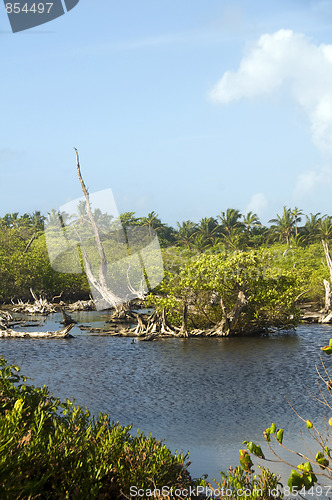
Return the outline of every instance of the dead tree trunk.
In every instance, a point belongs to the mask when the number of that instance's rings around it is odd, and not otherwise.
[[[324,251],[326,262],[329,270],[330,276],[330,281],[324,279],[323,281],[325,289],[325,304],[324,308],[322,312],[327,315],[321,319],[321,323],[326,323],[331,322],[332,315],[331,314],[331,295],[332,273],[332,260],[329,251],[328,241],[322,240],[322,243]]]
[[[62,307],[60,311],[63,319],[64,320],[60,323],[62,324],[65,326],[66,326],[78,323],[74,320],[73,319]]]
[[[188,336],[187,320],[188,312],[188,307],[186,303],[185,302],[183,306],[182,325],[179,334],[179,335],[187,338]]]
[[[165,308],[163,308],[161,315],[156,311],[150,316],[146,322],[144,320],[141,315],[137,314],[135,315],[137,319],[138,323],[136,328],[134,334],[143,340],[154,340],[155,338],[167,336],[180,336],[181,329],[177,328],[177,330],[171,328],[167,321]]]
[[[110,291],[107,285],[107,260],[101,240],[97,224],[96,223],[91,210],[90,199],[89,194],[82,177],[81,172],[78,152],[75,147],[76,159],[77,173],[86,202],[86,211],[91,224],[100,259],[99,273],[98,280],[94,275],[86,252],[84,248],[82,250],[86,273],[88,278],[91,283],[105,300],[113,307],[119,306],[124,301],[119,297],[118,297]]]
[[[220,300],[221,307],[223,312],[223,316],[222,320],[209,331],[209,336],[214,336],[212,335],[221,336],[231,336],[234,332],[234,326],[244,308],[248,305],[248,300],[245,295],[243,291],[239,291],[236,304],[230,312],[228,312],[225,304],[222,298]]]
[[[331,286],[329,281],[324,279],[323,281],[325,289],[325,305],[323,311],[323,312],[327,314],[330,311],[331,307]]]

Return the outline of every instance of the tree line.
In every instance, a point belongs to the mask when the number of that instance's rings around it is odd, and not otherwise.
[[[242,250],[248,247],[257,248],[263,245],[281,242],[293,246],[306,246],[322,239],[330,239],[332,235],[332,217],[326,214],[316,213],[304,214],[303,210],[296,207],[292,209],[284,206],[282,213],[277,215],[269,221],[270,226],[263,225],[256,214],[251,211],[243,215],[238,209],[228,208],[215,217],[204,217],[197,223],[190,220],[178,222],[176,229],[162,221],[159,215],[153,211],[142,217],[138,217],[135,212],[123,212],[119,218],[124,229],[133,226],[146,226],[149,231],[156,230],[162,247],[181,246],[202,252],[221,243],[229,248]],[[19,230],[22,237],[43,232],[46,218],[40,211],[36,211],[31,214],[7,213],[0,219],[0,229],[8,228]],[[48,214],[48,219],[55,215],[60,215],[64,225],[70,216],[64,212],[59,213],[54,210]],[[103,224],[103,219],[108,214],[102,214],[100,210],[96,209],[93,213],[97,223]],[[80,201],[78,208],[78,216],[85,217],[85,202]]]

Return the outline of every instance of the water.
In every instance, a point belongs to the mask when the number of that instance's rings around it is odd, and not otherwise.
[[[306,451],[300,439],[300,428],[306,436],[306,428],[289,406],[287,398],[300,415],[324,427],[323,408],[308,395],[307,388],[318,394],[315,363],[319,363],[320,347],[326,344],[332,336],[332,327],[328,325],[302,325],[296,331],[260,338],[210,339],[170,339],[154,342],[132,342],[131,338],[90,335],[76,327],[71,331],[76,338],[67,340],[49,339],[0,339],[0,351],[10,362],[20,364],[23,374],[33,377],[33,385],[48,385],[55,396],[73,398],[94,413],[109,412],[112,419],[126,425],[132,423],[134,428],[164,440],[172,450],[189,451],[192,464],[189,469],[194,478],[209,473],[209,478],[218,477],[218,470],[227,470],[230,465],[238,465],[238,451],[245,439],[259,443],[266,450],[262,432],[274,422],[285,429],[284,444]],[[81,313],[75,317],[85,324],[103,327],[105,316],[98,313]],[[54,314],[39,330],[51,330],[59,328],[60,315]],[[289,469],[275,464],[271,469],[283,473]],[[332,359],[324,355],[327,367],[331,364]],[[302,460],[295,456],[295,462],[299,464]],[[317,452],[318,448],[314,446],[312,451]]]

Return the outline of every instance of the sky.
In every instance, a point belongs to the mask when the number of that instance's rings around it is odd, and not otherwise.
[[[0,82],[0,217],[9,212],[30,213],[38,209],[44,214],[82,196],[76,170],[74,146],[79,152],[83,177],[91,193],[111,188],[119,212],[131,211],[142,217],[154,210],[163,221],[175,227],[177,221],[191,220],[197,222],[204,217],[216,216],[229,208],[256,212],[264,224],[283,211],[283,206],[300,208],[306,213],[332,214],[332,0],[272,0],[268,1],[178,0],[80,0],[77,6],[63,16],[39,27],[12,34],[3,2],[0,6],[1,77]]]

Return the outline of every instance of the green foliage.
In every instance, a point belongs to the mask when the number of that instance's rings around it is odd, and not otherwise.
[[[321,348],[322,351],[327,355],[331,355],[332,351],[332,339],[330,339],[329,344],[329,345],[322,347]]]
[[[303,418],[294,410],[299,417],[306,425],[307,430],[320,449],[314,453],[311,452],[306,444],[306,450],[305,454],[293,451],[294,454],[300,456],[306,461],[292,467],[288,481],[288,493],[304,493],[316,486],[316,493],[323,492],[323,489],[319,485],[318,475],[332,480],[332,469],[330,464],[331,454],[331,449],[328,444],[332,445],[331,435],[327,426],[325,424],[325,433],[319,431],[311,420]],[[271,435],[274,439],[276,444],[282,448],[291,451],[283,443],[284,429],[277,429],[276,425],[272,423],[271,427],[266,429],[263,434],[268,446],[275,456],[282,462],[290,464],[284,461],[272,446],[271,441]],[[251,471],[252,464],[250,454],[245,450],[240,450],[240,463],[243,470],[246,474]],[[252,442],[244,441],[247,446],[248,451],[261,459],[266,459],[260,447]],[[322,360],[323,372],[327,379],[326,379],[318,372],[319,377],[324,383],[329,395],[331,395],[331,388],[332,382],[328,372]],[[323,393],[319,384],[319,388],[320,396],[317,400],[332,411],[332,407]],[[331,338],[328,346],[321,348],[327,355],[332,353],[328,350],[332,348],[332,340]],[[332,427],[332,416],[327,423]],[[319,472],[315,472],[314,466]],[[283,492],[287,493],[286,488]]]
[[[216,493],[221,493],[221,498],[227,498],[231,500],[242,500],[245,498],[249,500],[269,500],[282,498],[282,494],[278,486],[278,477],[271,472],[267,468],[259,467],[262,474],[257,475],[241,467],[231,468],[229,470],[228,474],[221,472],[221,481],[212,480],[218,485],[214,489]]]
[[[262,451],[260,446],[255,444],[252,442],[244,441],[243,444],[246,444],[247,447],[250,452],[256,456],[260,458],[265,459],[265,457]]]
[[[21,229],[4,227],[0,232],[0,278],[1,282],[0,297],[0,301],[5,302],[9,302],[13,299],[18,299],[27,300],[31,299],[30,288],[33,288],[36,293],[44,293],[50,298],[63,292],[62,297],[66,299],[82,298],[89,295],[89,288],[85,274],[65,274],[56,272],[52,267],[50,263],[46,245],[44,233],[41,232],[37,234],[27,249],[30,239],[30,234],[26,235],[22,233]]]
[[[248,299],[248,304],[234,326],[234,332],[254,332],[265,331],[271,327],[295,326],[299,314],[295,302],[296,297],[303,289],[303,279],[296,270],[289,266],[286,257],[275,253],[275,249],[267,249],[244,251],[196,254],[187,249],[186,254],[172,254],[169,249],[165,255],[165,278],[157,290],[158,296],[154,299],[150,297],[150,303],[154,303],[157,308],[165,307],[169,314],[177,318],[177,325],[180,320],[183,303],[189,304],[188,323],[193,328],[208,328],[219,323],[223,317],[223,311],[220,298],[229,312],[235,306],[239,292],[243,291]]]
[[[7,364],[5,358],[0,358],[0,497],[5,500],[16,498],[72,499],[119,498],[129,494],[131,484],[143,489],[159,487],[166,485],[182,487],[192,483],[186,469],[185,461],[187,457],[180,454],[172,454],[162,443],[151,436],[147,437],[137,431],[136,437],[130,434],[131,425],[126,427],[110,422],[109,415],[103,414],[91,418],[90,413],[68,400],[62,402],[51,395],[46,387],[38,388],[25,384],[26,378],[19,374],[19,367]]]
[[[286,284],[290,285],[288,298],[282,292],[279,302],[270,303],[271,296],[261,295],[261,302],[268,298],[268,305],[272,305],[271,314],[283,326],[285,319],[283,303],[294,296],[293,277],[297,275],[296,287],[300,293],[305,292],[304,299],[321,303],[324,295],[322,280],[329,278],[328,268],[324,265],[320,238],[324,236],[328,240],[332,234],[331,217],[310,214],[304,226],[299,227],[302,211],[296,207],[292,209],[284,207],[284,214],[274,219],[275,225],[270,228],[260,225],[257,215],[250,212],[243,217],[237,209],[228,209],[216,218],[206,216],[197,224],[189,220],[178,224],[177,230],[165,225],[154,211],[143,217],[137,217],[133,211],[120,214],[119,220],[126,231],[143,225],[151,236],[155,230],[165,254],[165,269],[173,274],[180,270],[183,278],[185,265],[187,273],[197,272],[199,265],[204,272],[204,257],[219,255],[231,265],[235,265],[233,272],[238,273],[242,263],[230,258],[238,254],[239,249],[249,255],[252,248],[261,253],[259,268],[265,275],[265,283],[273,285],[270,291],[275,298]],[[19,298],[25,300],[30,298],[30,286],[38,293],[44,293],[50,298],[63,292],[62,297],[66,299],[86,298],[90,292],[85,274],[73,274],[56,271],[67,270],[81,271],[81,263],[78,258],[76,245],[65,254],[61,252],[51,268],[43,231],[45,217],[37,211],[32,214],[7,214],[0,219],[0,276],[1,282],[0,301],[7,302]],[[204,290],[198,290],[196,284],[189,283],[180,294],[176,290],[181,286],[180,279],[170,279],[168,275],[162,294],[171,293],[179,302],[178,310],[183,309],[183,301],[196,302],[196,311],[189,320],[190,326],[204,327],[216,324],[221,318],[220,307],[209,307],[211,291],[205,282]],[[75,221],[66,213],[51,212],[48,219],[58,227],[60,221],[71,239],[76,238],[70,232],[74,223],[79,226],[94,270],[98,269],[99,261],[83,201],[79,206]],[[97,209],[94,214],[106,253],[115,256],[115,260],[127,255],[126,242],[122,242],[117,222]],[[249,310],[252,304],[257,317],[261,313],[262,323],[269,322],[269,311],[250,301]],[[222,278],[230,282],[230,273],[222,270]],[[248,262],[248,272],[253,275],[255,267]],[[287,243],[282,244],[275,241],[279,238]],[[212,258],[207,267],[215,265]],[[256,279],[258,288],[261,281]],[[221,262],[216,261],[218,269]],[[276,286],[278,273],[280,278]],[[225,305],[231,306],[232,301]]]

